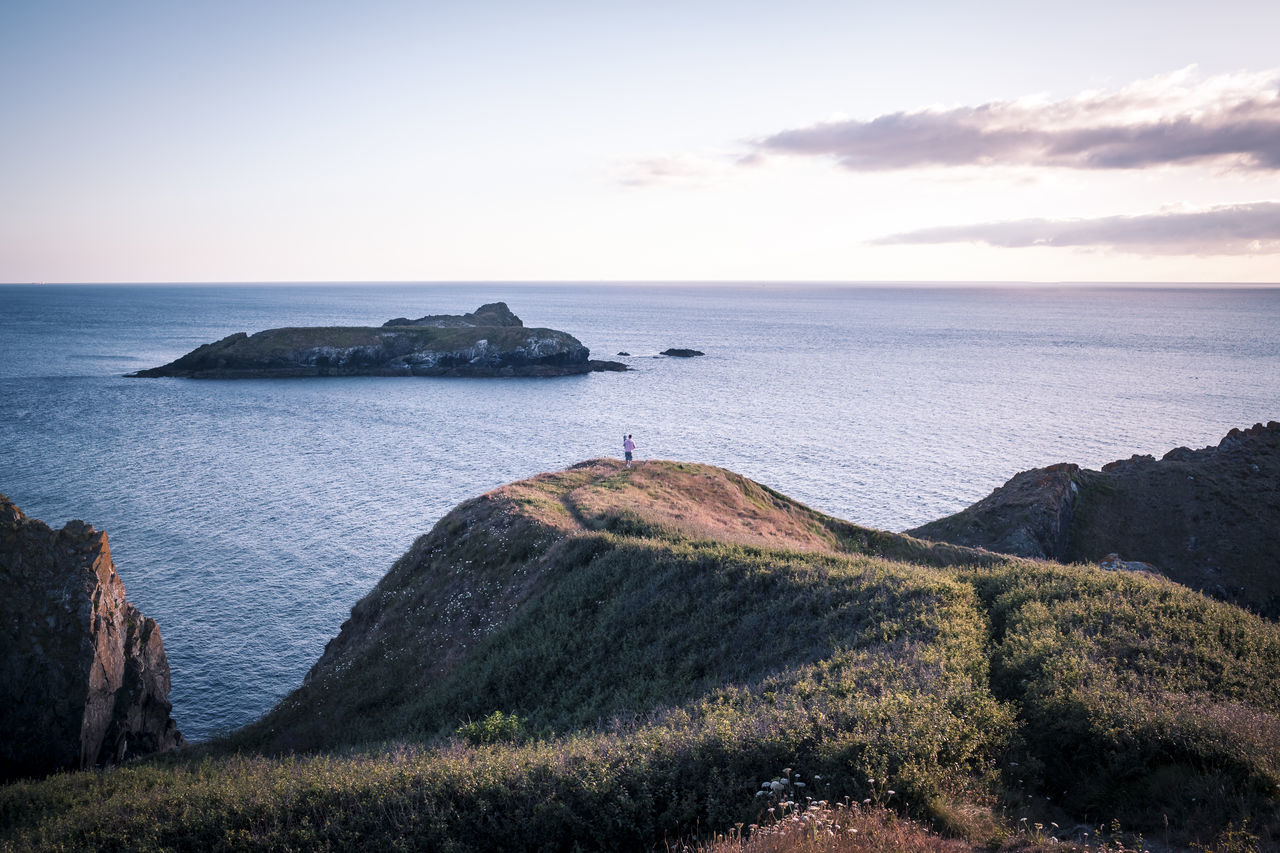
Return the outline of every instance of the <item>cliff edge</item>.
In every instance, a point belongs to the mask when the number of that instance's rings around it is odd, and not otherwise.
[[[126,600],[125,589],[112,560],[106,534],[76,520],[57,531],[26,516],[4,496],[0,496],[0,585],[5,591],[0,608],[0,719],[6,737],[0,740],[0,778],[35,776],[59,770],[90,768],[184,745],[184,740],[170,716],[170,674],[159,627]]]
[[[1280,616],[1280,424],[1274,421],[1244,429],[1233,429],[1216,445],[1197,450],[1180,447],[1157,459],[1148,455],[1113,462],[1096,471],[1065,463],[1019,473],[987,497],[956,514],[907,531],[917,537],[1017,555],[1068,562],[1117,563],[1140,560],[1180,583],[1273,617]]]

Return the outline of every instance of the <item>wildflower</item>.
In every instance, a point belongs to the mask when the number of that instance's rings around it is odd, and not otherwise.
[[[895,791],[891,789],[886,791],[887,795],[892,796],[896,794],[896,791]]]

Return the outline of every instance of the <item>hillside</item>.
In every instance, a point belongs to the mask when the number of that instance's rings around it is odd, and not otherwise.
[[[300,687],[262,720],[225,741],[89,779],[70,776],[0,788],[0,837],[16,848],[45,845],[224,846],[448,849],[647,849],[693,832],[761,821],[780,794],[885,807],[973,845],[1031,849],[1025,827],[1037,823],[1081,848],[1101,823],[1161,835],[1171,843],[1210,842],[1236,830],[1269,844],[1279,837],[1280,627],[1158,577],[1023,560],[876,531],[824,516],[745,478],[710,466],[650,461],[631,468],[599,459],[495,489],[458,507],[421,538],[361,602]]]
[[[499,488],[456,508],[420,539],[362,602],[296,691],[251,731],[276,733],[259,745],[269,749],[314,749],[414,732],[435,735],[451,732],[461,720],[502,708],[559,731],[678,705],[719,686],[754,681],[789,664],[819,660],[841,636],[856,633],[867,616],[831,602],[860,598],[829,577],[850,556],[893,552],[931,566],[991,557],[949,545],[930,546],[829,519],[738,475],[704,466],[652,462],[629,470],[603,459]],[[547,688],[570,677],[595,684],[586,695]],[[913,582],[921,571],[884,564],[877,567]],[[761,644],[762,632],[790,627],[795,632]],[[875,595],[899,595],[899,590],[877,589]]]
[[[913,536],[1018,555],[1097,564],[1115,553],[1125,561],[1143,562],[1180,583],[1274,618],[1280,616],[1280,422],[1232,430],[1218,445],[1196,450],[1175,448],[1158,460],[1146,455],[1109,463],[1097,472],[1066,463],[1019,473],[985,499],[958,513],[908,531]]]

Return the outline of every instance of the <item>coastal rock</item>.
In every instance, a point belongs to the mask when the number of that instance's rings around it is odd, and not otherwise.
[[[704,352],[692,349],[680,348],[670,348],[661,352],[660,355],[685,358],[705,355]]]
[[[589,350],[570,334],[550,329],[528,328],[502,303],[492,303],[469,315],[424,317],[417,321],[393,320],[382,327],[311,327],[271,329],[251,335],[238,333],[200,347],[163,367],[139,371],[131,376],[226,379],[334,376],[446,376],[469,377],[558,376],[628,369],[621,363],[590,359]]]
[[[1110,553],[1098,564],[1101,569],[1108,571],[1119,571],[1144,572],[1158,574],[1158,570],[1153,566],[1147,563],[1139,561],[1126,561],[1118,553]]]
[[[1062,463],[1043,468],[1020,472],[990,495],[962,512],[908,531],[913,536],[1022,556],[1044,559],[1060,559],[1066,554],[1069,531],[1079,490],[1076,481],[1080,466]]]
[[[6,736],[0,744],[0,778],[32,776],[60,770],[95,767],[180,746],[185,742],[170,714],[170,674],[159,627],[126,600],[124,587],[112,561],[106,534],[76,520],[56,532],[40,521],[29,519],[6,498],[0,495],[0,583],[5,591],[0,610],[0,718]]]
[[[483,305],[474,312],[462,315],[428,315],[415,320],[404,318],[395,318],[384,323],[383,327],[404,326],[422,326],[442,328],[450,328],[474,326],[522,327],[522,320],[512,312],[504,301]]]
[[[1280,425],[1274,421],[1244,429],[1232,429],[1218,445],[1195,450],[1179,447],[1157,460],[1148,454],[1110,463],[1096,471],[1061,465],[1020,473],[988,497],[957,514],[907,531],[917,537],[1026,556],[1158,571],[1176,581],[1274,618],[1280,614]]]

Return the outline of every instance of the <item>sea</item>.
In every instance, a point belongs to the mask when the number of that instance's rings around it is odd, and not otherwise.
[[[413,542],[454,506],[501,484],[597,457],[620,457],[623,434],[634,434],[638,459],[671,459],[713,464],[746,475],[825,513],[897,532],[962,509],[1022,470],[1068,460],[1094,469],[1113,459],[1214,445],[1232,428],[1280,418],[1280,286],[959,285],[398,283],[259,285],[0,285],[0,490],[28,515],[57,527],[78,518],[106,531],[130,600],[159,623],[172,672],[174,717],[189,740],[200,741],[254,721],[297,685],[355,605]],[[503,300],[529,326],[567,330],[591,349],[592,357],[624,361],[631,371],[555,378],[334,378],[218,381],[126,378],[232,333],[305,325],[379,325],[393,317],[468,312]],[[671,346],[705,352],[687,360],[657,355]]]

